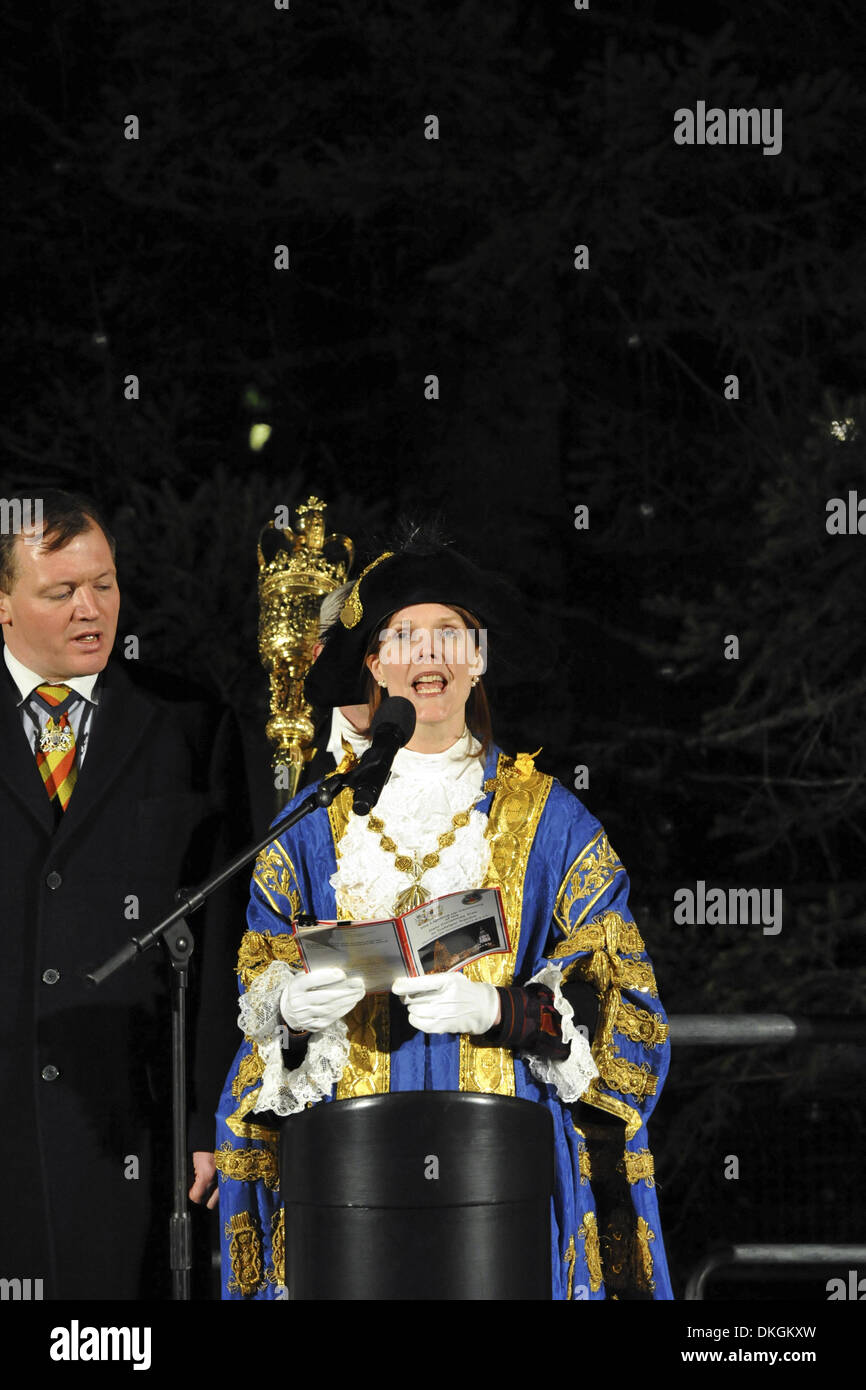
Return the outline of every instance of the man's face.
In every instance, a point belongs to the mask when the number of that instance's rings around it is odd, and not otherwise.
[[[94,525],[57,551],[47,552],[39,541],[26,535],[16,537],[15,578],[11,592],[0,591],[0,622],[9,651],[29,669],[50,680],[63,680],[71,676],[94,674],[104,669],[112,649],[117,627],[120,599],[111,549],[101,529]]]

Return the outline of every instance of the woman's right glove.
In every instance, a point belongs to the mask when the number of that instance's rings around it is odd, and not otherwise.
[[[364,981],[358,977],[347,977],[344,971],[337,967],[326,967],[295,975],[284,988],[280,998],[280,1012],[288,1027],[294,1031],[320,1031],[348,1013],[365,995]]]

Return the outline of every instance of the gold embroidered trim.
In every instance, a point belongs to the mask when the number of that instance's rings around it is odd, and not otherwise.
[[[336,1089],[336,1100],[386,1093],[390,1090],[390,1030],[389,995],[366,995],[346,1017],[350,1047],[349,1056]]]
[[[568,1266],[568,1270],[566,1296],[566,1301],[571,1301],[573,1297],[574,1268],[576,1257],[575,1238],[571,1236],[563,1259]]]
[[[586,1091],[582,1097],[582,1101],[617,1117],[625,1122],[625,1140],[633,1139],[640,1129],[642,1124],[642,1117],[638,1110],[624,1102],[600,1090],[601,1083],[599,1077],[594,1077]]]
[[[279,1177],[277,1153],[275,1149],[234,1149],[228,1139],[215,1153],[216,1168],[228,1178],[246,1182],[263,1180],[267,1188],[273,1191],[279,1187]]]
[[[277,894],[290,901],[292,918],[301,910],[301,898],[297,871],[289,854],[279,841],[275,840],[257,856],[252,878],[275,911],[285,918],[285,913],[280,911],[276,899]]]
[[[647,962],[638,962],[627,959],[623,961],[618,957],[610,958],[603,952],[597,952],[592,957],[579,959],[561,971],[563,980],[567,980],[575,971],[597,987],[598,992],[604,994],[613,986],[618,990],[635,990],[657,998],[658,993],[652,968]]]
[[[340,611],[340,620],[345,628],[352,629],[360,622],[364,611],[360,600],[359,591],[360,584],[367,574],[383,561],[392,557],[393,552],[385,552],[367,565],[358,578]]]
[[[353,803],[353,793],[351,788],[345,788],[334,800],[328,808],[328,813],[335,850],[335,855],[338,866],[340,858],[340,842],[346,830]]]
[[[560,889],[554,913],[554,919],[562,929],[563,934],[567,936],[584,921],[595,902],[600,898],[617,875],[624,872],[624,867],[610,844],[604,831],[600,831],[583,849],[572,864]],[[572,911],[579,903],[584,905],[572,923]]]
[[[643,1180],[649,1188],[654,1186],[654,1159],[649,1149],[643,1148],[636,1152],[625,1151],[618,1165],[619,1170],[623,1172],[628,1182],[633,1184]]]
[[[611,1054],[608,1049],[599,1049],[595,1059],[602,1078],[609,1087],[625,1095],[632,1095],[639,1100],[656,1093],[658,1079],[652,1072],[648,1063],[636,1064]]]
[[[368,995],[357,1004],[345,1018],[348,1031],[349,1055],[336,1090],[336,1099],[340,1100],[369,1095],[389,1093],[390,1087],[390,1016],[388,995]],[[328,812],[337,863],[340,859],[340,843],[345,832],[352,809],[353,795],[350,788],[346,788],[330,805]],[[336,913],[340,916],[339,902]]]
[[[240,1138],[255,1139],[266,1141],[271,1141],[278,1138],[278,1132],[274,1129],[252,1123],[245,1123],[237,1119],[234,1114],[226,1119],[226,1124],[233,1134]]]
[[[590,1280],[590,1288],[592,1292],[596,1292],[600,1289],[602,1282],[602,1272],[598,1231],[595,1212],[589,1211],[584,1214],[578,1233],[578,1238],[584,1241],[585,1256]]]
[[[272,935],[270,931],[260,932],[247,930],[241,940],[238,955],[238,964],[236,970],[245,988],[275,960],[280,960],[295,968],[302,969],[303,965],[294,935],[288,932]]]
[[[647,994],[654,998],[658,998],[658,992],[652,967],[648,962],[626,960],[621,961],[615,982],[620,990],[632,990]]]
[[[612,1089],[628,1095],[634,1095],[639,1101],[656,1092],[658,1079],[648,1062],[638,1064],[621,1057],[613,1036],[624,1004],[616,989],[612,988],[605,993],[602,1000],[598,1025],[592,1048],[592,1053],[603,1081]]]
[[[533,754],[518,754],[514,760],[501,753],[497,765],[497,787],[490,810],[486,835],[491,844],[491,860],[483,886],[498,886],[502,893],[511,946],[510,953],[486,957],[467,966],[464,971],[467,978],[504,986],[512,984],[520,936],[525,875],[530,851],[554,779],[538,772],[531,766]],[[515,1096],[514,1057],[510,1049],[474,1046],[468,1035],[460,1035],[459,1090]]]
[[[559,941],[551,955],[551,959],[561,958],[578,952],[592,952],[605,951],[612,957],[621,954],[639,954],[646,948],[634,921],[626,922],[619,912],[607,911],[600,914],[590,922],[569,932],[563,940]]]
[[[272,1216],[271,1229],[271,1244],[272,1262],[267,1271],[267,1280],[273,1284],[285,1287],[285,1208],[281,1206]]]
[[[592,1177],[592,1169],[589,1151],[585,1142],[579,1141],[578,1146],[578,1164],[581,1186],[591,1181]]]
[[[262,1241],[258,1224],[248,1210],[232,1215],[224,1230],[226,1238],[230,1238],[229,1251],[232,1275],[227,1284],[227,1291],[232,1292],[238,1291],[246,1298],[260,1289],[263,1281],[262,1262]]]
[[[226,1119],[226,1125],[236,1137],[269,1141],[276,1140],[278,1132],[272,1128],[257,1124],[245,1122],[245,1117],[253,1108],[261,1090],[260,1085],[244,1097],[236,1111]]]
[[[669,1028],[659,1013],[651,1013],[636,1006],[621,998],[616,1011],[615,1028],[631,1040],[651,1049],[665,1041],[668,1036]]]
[[[644,1217],[638,1216],[635,1237],[635,1271],[638,1287],[651,1291],[655,1289],[655,1284],[653,1278],[653,1259],[649,1244],[656,1239],[655,1234],[648,1225]]]
[[[236,1075],[232,1082],[231,1091],[234,1098],[240,1098],[241,1092],[261,1078],[264,1072],[264,1062],[258,1051],[257,1047],[254,1043],[252,1052],[241,1058]]]

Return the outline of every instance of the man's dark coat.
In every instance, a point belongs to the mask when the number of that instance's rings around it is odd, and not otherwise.
[[[0,1224],[0,1278],[43,1279],[44,1297],[125,1298],[166,1296],[167,1216],[171,1206],[168,971],[163,947],[152,950],[96,990],[84,983],[84,974],[171,908],[176,888],[197,883],[248,836],[246,783],[235,723],[229,712],[186,683],[140,672],[134,663],[111,661],[104,673],[85,758],[70,803],[58,826],[20,720],[17,689],[0,659],[0,929],[4,945],[0,984],[0,1070],[4,1123]],[[192,1013],[198,1013],[191,1148],[213,1148],[213,1112],[237,1036],[232,961],[242,930],[247,877],[242,873],[234,889],[223,889],[192,921],[197,943],[193,961]]]

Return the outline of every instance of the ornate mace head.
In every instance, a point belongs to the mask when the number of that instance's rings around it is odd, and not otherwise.
[[[287,767],[289,796],[294,794],[304,760],[309,757],[314,730],[310,706],[304,697],[303,685],[319,634],[319,611],[323,597],[345,583],[354,555],[353,542],[346,536],[327,532],[325,520],[326,503],[313,495],[295,509],[296,526],[278,526],[272,518],[263,527],[258,540],[259,656],[270,676],[270,716],[265,731],[272,744],[275,769]],[[289,521],[289,508],[276,508],[277,519],[282,512]]]

